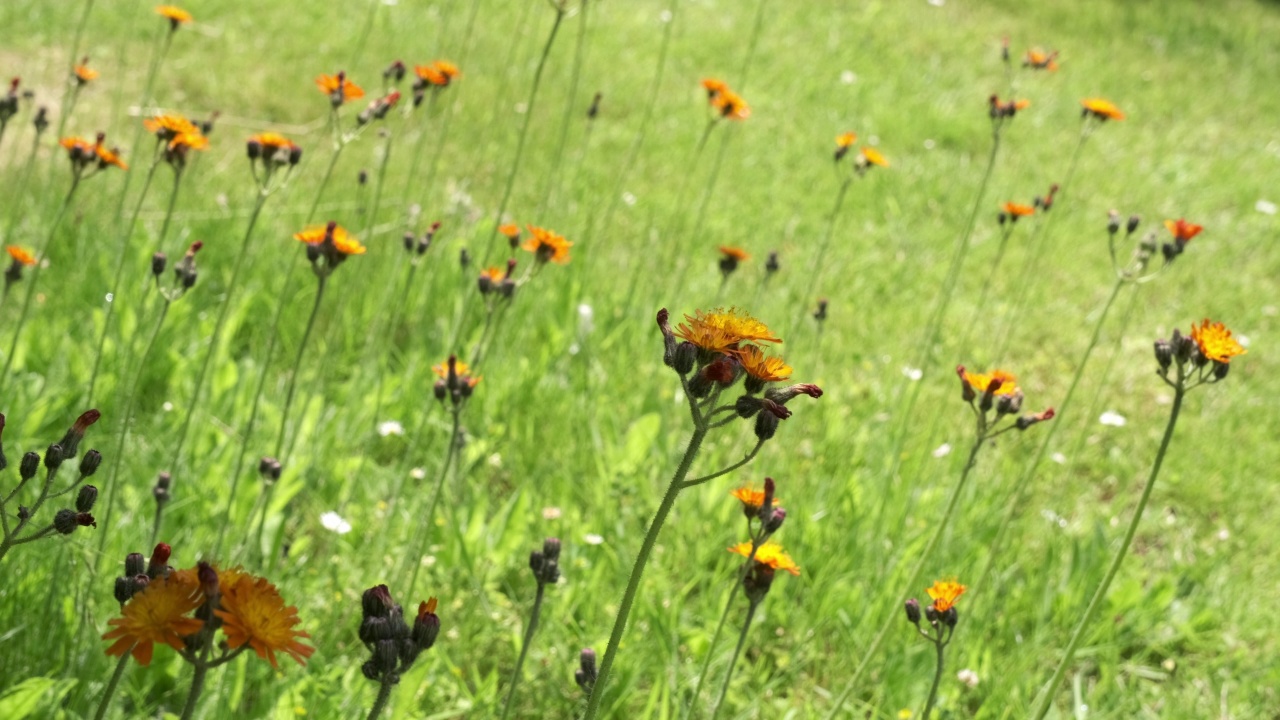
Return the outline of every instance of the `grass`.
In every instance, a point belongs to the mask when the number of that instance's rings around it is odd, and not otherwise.
[[[418,516],[444,459],[450,416],[432,399],[430,364],[470,352],[481,333],[473,267],[459,269],[459,250],[483,257],[524,117],[519,113],[555,14],[542,3],[267,4],[201,0],[174,41],[153,93],[161,106],[198,118],[221,109],[211,148],[187,172],[166,247],[156,248],[169,170],[161,169],[137,229],[96,396],[103,415],[84,447],[114,448],[135,359],[160,307],[142,292],[151,253],[204,240],[198,285],[172,308],[142,378],[104,558],[92,530],[14,550],[0,581],[0,716],[77,717],[91,713],[114,665],[97,638],[115,612],[110,583],[125,552],[148,550],[156,473],[175,474],[163,535],[185,567],[212,547],[242,438],[252,459],[269,452],[316,284],[306,272],[280,287],[330,151],[324,101],[311,79],[343,68],[373,96],[386,63],[454,59],[464,75],[435,102],[434,116],[386,121],[396,140],[369,253],[337,269],[303,361],[292,420],[297,441],[267,516],[267,534],[289,542],[289,557],[261,564],[250,524],[258,477],[245,474],[222,558],[273,578],[318,647],[306,668],[240,660],[210,675],[202,717],[352,717],[368,711],[378,687],[360,675],[366,652],[356,636],[362,590],[384,581],[407,608],[406,553],[431,531],[417,592],[438,596],[444,632],[392,694],[394,717],[490,717],[499,714],[535,591],[525,560],[547,535],[563,538],[562,581],[548,590],[511,717],[569,717],[584,705],[572,678],[581,646],[602,653],[632,560],[689,432],[675,380],[664,368],[652,313],[742,303],[779,333],[798,380],[817,382],[828,394],[801,406],[748,468],[682,495],[656,547],[603,704],[608,717],[680,717],[738,566],[724,548],[743,540],[731,486],[774,476],[791,516],[779,537],[805,572],[779,579],[758,612],[721,717],[825,717],[883,618],[903,600],[902,581],[952,489],[972,437],[949,364],[1016,371],[1033,408],[1059,403],[1112,283],[1105,246],[1106,210],[1142,214],[1145,228],[1182,215],[1207,227],[1165,276],[1119,298],[1065,422],[1019,510],[989,583],[965,594],[935,718],[1024,718],[1109,560],[1154,454],[1171,394],[1154,376],[1150,342],[1207,315],[1250,337],[1251,350],[1223,385],[1191,396],[1132,552],[1059,695],[1052,718],[1262,718],[1280,704],[1277,642],[1265,606],[1277,589],[1274,381],[1276,218],[1253,207],[1276,196],[1280,12],[1268,2],[874,3],[771,2],[743,93],[754,113],[746,123],[716,130],[688,186],[699,194],[723,141],[725,162],[699,237],[671,237],[700,199],[675,196],[705,122],[699,78],[737,79],[750,44],[757,3],[680,2],[652,123],[610,226],[594,228],[646,109],[668,1],[591,4],[575,110],[566,116],[579,16],[567,17],[549,57],[508,209],[511,219],[553,228],[577,242],[570,266],[548,266],[519,291],[484,361],[483,380],[463,417],[466,446],[429,528]],[[119,174],[103,174],[83,186],[59,237],[0,403],[10,461],[57,438],[82,408],[114,260]],[[1008,87],[997,53],[1006,34],[1016,55],[1035,44],[1063,51],[1057,74],[1016,73],[1017,95],[1034,103],[1010,125],[937,352],[911,417],[900,417],[905,376],[990,150],[985,98]],[[82,92],[67,131],[127,143],[159,21],[145,5],[99,0],[91,15],[83,49],[103,76]],[[182,462],[171,468],[172,448],[254,198],[242,140],[269,128],[288,134],[307,151],[288,190],[268,200]],[[987,447],[927,574],[976,582],[1013,485],[1039,441],[1034,429]],[[56,106],[81,4],[17,0],[0,7],[0,68]],[[887,640],[840,717],[891,718],[922,707],[933,674],[933,651],[905,621]],[[1018,232],[998,260],[997,203],[1028,200],[1062,177],[1079,132],[1078,99],[1098,94],[1116,101],[1130,117],[1096,131],[1056,204],[1041,263],[1021,277],[1030,233]],[[66,188],[66,163],[47,137],[32,183],[17,185],[30,135],[25,113],[0,142],[0,184],[19,218],[9,243],[37,244]],[[894,162],[850,187],[817,288],[805,277],[841,180],[829,167],[833,137],[851,128]],[[126,669],[113,717],[179,711],[191,671],[163,647],[150,667]],[[344,151],[318,217],[362,228],[356,173],[378,168],[376,128]],[[395,327],[386,327],[408,272],[399,245],[409,204],[443,223]],[[241,438],[277,302],[287,303],[254,437]],[[698,463],[704,473],[734,461],[755,442],[746,428],[713,436]],[[438,170],[404,188],[419,125],[440,141]],[[715,245],[741,245],[754,255],[722,288]],[[553,202],[537,216],[566,117],[572,122]],[[702,700],[718,691],[731,643],[721,642]],[[886,477],[893,431],[910,428],[895,477]],[[0,309],[0,343],[9,340],[20,285]],[[337,536],[318,521],[337,509],[354,530]],[[784,269],[763,287],[763,257],[775,249]],[[799,313],[830,297],[824,328]],[[584,113],[597,89],[604,98],[589,137]],[[975,307],[991,263],[998,263],[986,308]],[[374,425],[400,421],[407,434],[374,438]],[[1008,318],[1012,298],[1028,284],[1026,313]],[[150,141],[125,155],[143,173]],[[1104,409],[1127,417],[1123,428],[1099,424]],[[389,514],[389,495],[413,467],[403,494]],[[965,667],[981,679],[971,690],[954,678]],[[676,288],[667,256],[689,267]],[[1013,324],[1004,356],[993,339]]]

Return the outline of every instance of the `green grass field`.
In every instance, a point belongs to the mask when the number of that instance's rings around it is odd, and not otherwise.
[[[920,718],[934,673],[934,648],[901,619],[901,602],[943,577],[967,583],[934,718],[1027,718],[1131,519],[1169,415],[1172,393],[1156,375],[1151,343],[1206,317],[1225,322],[1250,348],[1224,383],[1190,393],[1135,542],[1055,697],[1050,718],[1280,718],[1280,648],[1268,608],[1280,589],[1275,372],[1280,184],[1280,4],[1255,0],[1034,3],[646,0],[572,3],[550,47],[534,104],[529,93],[557,13],[543,0],[413,0],[331,3],[190,0],[195,22],[175,32],[145,109],[138,104],[165,24],[148,3],[93,0],[78,52],[102,75],[80,90],[65,132],[121,145],[132,177],[113,169],[83,182],[56,232],[0,396],[8,494],[22,454],[56,441],[87,404],[123,227],[138,206],[92,403],[103,414],[81,446],[100,450],[98,527],[13,548],[0,562],[0,718],[91,718],[116,664],[100,637],[120,610],[111,592],[126,552],[150,553],[156,474],[174,476],[160,534],[181,569],[203,559],[268,577],[296,611],[316,650],[303,668],[282,657],[278,671],[250,654],[210,673],[195,717],[364,718],[379,688],[362,675],[361,592],[384,581],[410,615],[427,596],[439,597],[440,639],[395,686],[387,718],[499,718],[535,594],[527,556],[551,535],[564,542],[560,582],[548,588],[510,717],[581,717],[587,698],[572,680],[583,646],[604,653],[633,560],[692,431],[679,379],[664,366],[654,313],[740,306],[769,324],[797,380],[820,385],[748,466],[682,494],[656,545],[604,694],[600,718],[709,717],[747,608],[739,594],[697,704],[692,691],[740,564],[726,549],[746,539],[733,488],[775,477],[789,517],[777,537],[803,570],[779,577],[754,618],[720,718]],[[55,135],[83,1],[9,0],[0,6],[0,77],[20,76],[53,121],[34,154],[29,100],[0,137],[0,243],[41,248],[71,180]],[[1030,411],[1061,405],[1113,286],[1106,231],[1109,209],[1143,218],[1136,237],[1181,216],[1206,228],[1156,280],[1120,289],[1071,403],[1019,502],[1014,490],[1051,426],[1045,423],[986,446],[918,586],[906,585],[964,467],[974,431],[951,368],[1016,372]],[[313,78],[344,69],[369,95],[341,109],[344,126],[380,91],[385,66],[453,60],[463,75],[408,116],[398,107],[342,150],[314,221],[337,220],[369,248],[334,271],[302,355],[278,481],[259,536],[259,457],[273,454],[317,284],[292,233],[302,230],[333,153],[326,100]],[[520,288],[487,337],[475,276],[508,256],[491,230],[519,154],[504,221],[552,228],[575,243],[569,265],[546,264]],[[154,141],[137,130],[155,107],[200,120],[220,110],[209,145],[186,169],[165,238],[160,240],[174,174],[164,166],[141,196]],[[177,717],[193,672],[172,648],[158,647],[149,667],[128,664],[107,717]],[[229,285],[256,196],[244,140],[266,130],[286,134],[305,151],[287,186],[266,200],[236,286]],[[426,512],[447,456],[452,416],[433,396],[431,367],[452,353],[469,362],[483,340],[482,379],[460,417],[464,443],[433,514]],[[992,152],[987,96],[1010,93],[1032,103],[1008,123],[937,342],[920,351]],[[177,260],[198,239],[199,282],[169,310],[139,369],[162,306],[148,274],[153,251]],[[891,160],[850,183],[824,256],[819,250],[847,165],[833,171],[834,137],[848,130]],[[756,442],[748,421],[711,434],[693,470],[702,475],[738,461]],[[750,119],[708,126],[703,77],[724,78],[751,104]],[[1000,256],[999,204],[1039,196],[1063,182],[1051,213],[1020,221]],[[1110,98],[1128,118],[1100,125],[1077,152],[1082,97]],[[9,350],[31,274],[0,303],[0,354]],[[412,274],[400,237],[442,226]],[[1057,72],[1023,70],[1019,58],[1031,47],[1061,50]],[[717,245],[741,246],[753,257],[722,281]],[[341,535],[320,522],[335,511],[352,527]],[[196,379],[207,353],[214,358],[195,407]],[[889,616],[897,622],[872,656],[872,639]],[[1012,76],[999,59],[1003,36],[1012,43]],[[227,297],[227,323],[216,346],[210,340]],[[995,554],[991,547],[1007,512],[1013,519]],[[820,297],[830,300],[825,323],[811,318]],[[535,263],[517,250],[518,277]],[[765,279],[770,251],[782,269]]]

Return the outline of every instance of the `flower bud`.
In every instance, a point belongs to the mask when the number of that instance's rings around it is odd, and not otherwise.
[[[378,640],[374,648],[372,661],[382,676],[393,676],[399,664],[399,654],[398,643],[391,639]]]
[[[303,152],[301,147],[295,146],[291,146],[287,163],[291,166],[295,166],[300,162]]]
[[[145,573],[146,567],[146,560],[141,553],[129,553],[125,559],[125,564],[124,574],[130,577]]]
[[[555,561],[559,558],[561,551],[561,541],[557,538],[552,537],[544,540],[543,553],[547,559]]]
[[[167,256],[162,252],[157,252],[152,255],[151,268],[152,274],[157,278],[164,273],[167,266]]]
[[[436,400],[443,402],[447,394],[448,390],[446,381],[443,379],[437,379],[433,386],[433,393]]]
[[[780,265],[777,252],[774,251],[769,253],[765,266],[766,273],[772,275],[780,270]]]
[[[98,496],[98,489],[92,485],[86,485],[81,487],[78,493],[76,501],[76,508],[78,512],[86,513],[92,510]]]
[[[257,139],[249,139],[246,146],[248,160],[255,161],[261,157],[263,148],[262,144]]]
[[[828,305],[828,300],[824,298],[818,300],[817,307],[813,314],[814,319],[820,323],[824,321],[827,317]]]
[[[1167,371],[1171,365],[1173,357],[1172,345],[1166,340],[1156,340],[1154,344],[1154,353],[1158,364],[1162,373]]]
[[[808,383],[803,383],[799,384],[795,384],[782,388],[771,388],[765,392],[765,398],[770,401],[779,405],[785,405],[791,400],[798,396],[803,394],[815,399],[819,398],[823,395],[823,391],[817,385]]]
[[[904,607],[908,621],[913,624],[918,625],[921,619],[921,613],[919,603],[914,597],[906,601]]]
[[[671,367],[679,374],[685,375],[691,372],[696,362],[697,352],[697,348],[692,343],[685,341],[676,345],[672,359]]]
[[[1108,212],[1107,232],[1111,235],[1113,235],[1119,230],[1120,224],[1120,217],[1118,211],[1113,209]]]
[[[44,465],[49,470],[56,470],[62,464],[63,458],[63,449],[61,445],[55,443],[50,445],[47,449],[44,459]]]
[[[743,579],[743,585],[744,593],[751,602],[758,603],[766,596],[772,584],[775,573],[774,569],[768,565],[758,562],[752,562],[751,567]]]
[[[85,455],[80,463],[79,472],[82,477],[88,477],[94,474],[102,462],[102,457],[100,452],[95,449],[91,449]]]
[[[40,463],[40,456],[35,452],[26,452],[21,460],[19,468],[20,476],[23,481],[30,480],[37,473]]]
[[[957,608],[953,606],[943,613],[941,615],[942,622],[949,627],[954,628],[958,621],[958,612]]]
[[[123,604],[129,601],[133,594],[131,578],[125,577],[119,577],[115,578],[114,596],[118,603]]]
[[[168,562],[171,556],[171,546],[165,543],[158,543],[154,549],[151,556],[145,573],[152,578],[156,578],[167,574],[169,569]]]
[[[760,409],[762,404],[762,400],[749,395],[745,395],[738,398],[735,404],[735,411],[739,417],[746,419],[755,415]]]
[[[763,527],[765,532],[771,535],[779,531],[785,520],[786,516],[786,512],[784,508],[773,508],[764,523]]]
[[[59,442],[62,448],[61,459],[69,459],[75,457],[78,453],[78,446],[89,426],[93,425],[100,417],[100,412],[94,408],[81,414],[73,425]]]
[[[153,495],[157,504],[162,506],[171,499],[170,487],[171,485],[171,475],[167,472],[161,472],[157,477],[156,484],[153,489]]]
[[[1136,231],[1140,223],[1140,217],[1135,214],[1129,217],[1127,221],[1126,228],[1127,234],[1131,234]]]
[[[1214,363],[1213,376],[1217,382],[1226,378],[1230,369],[1229,363],[1216,362]]]
[[[529,560],[529,566],[535,577],[540,577],[541,572],[545,562],[545,557],[540,551],[532,551]]]
[[[362,598],[362,611],[365,618],[374,617],[387,617],[395,604],[388,588],[384,583],[364,591]]]
[[[756,417],[754,432],[758,439],[763,442],[772,438],[776,433],[779,422],[777,416],[769,412],[761,412]]]
[[[580,669],[588,678],[593,684],[598,675],[597,662],[597,656],[594,650],[590,648],[583,648],[580,654]]]
[[[265,456],[260,459],[259,468],[259,472],[262,478],[267,481],[274,481],[279,479],[282,473],[282,466],[279,460],[269,456]]]
[[[420,604],[411,635],[411,639],[421,652],[433,646],[440,632],[440,620],[435,611],[437,607],[437,599],[433,597]]]
[[[1019,412],[1023,403],[1024,397],[1020,389],[1015,391],[1012,395],[1004,395],[999,397],[996,405],[997,413],[1001,415],[1014,414]]]
[[[65,535],[70,534],[75,531],[78,526],[76,511],[68,509],[63,509],[58,511],[55,515],[53,523],[54,527],[57,532]]]

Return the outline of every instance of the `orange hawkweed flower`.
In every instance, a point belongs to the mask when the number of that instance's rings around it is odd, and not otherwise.
[[[846,132],[837,136],[836,141],[836,148],[834,152],[834,159],[837,161],[841,160],[849,151],[857,140],[857,135],[853,132]]]
[[[751,377],[762,382],[775,382],[789,379],[792,373],[792,368],[784,362],[782,358],[765,355],[761,349],[753,345],[742,345],[736,354],[745,372]]]
[[[29,250],[16,246],[8,245],[6,251],[16,264],[28,266],[32,266],[36,264],[36,260],[34,256]]]
[[[280,134],[272,132],[266,132],[253,135],[249,138],[249,142],[258,144],[261,148],[264,157],[269,157],[278,151],[282,151],[286,154],[299,147],[286,137]]]
[[[1058,67],[1056,60],[1059,54],[1058,51],[1046,52],[1038,48],[1028,50],[1023,59],[1023,66],[1039,70],[1047,70],[1051,72],[1056,71]]]
[[[1012,395],[1017,391],[1016,378],[1012,373],[997,369],[989,374],[972,373],[967,371],[963,371],[963,380],[971,386],[976,393],[983,394],[998,381],[992,393],[998,396],[1005,396]]]
[[[163,17],[167,18],[171,24],[171,29],[175,30],[182,24],[193,22],[193,16],[188,12],[176,6],[170,5],[160,5],[155,8],[155,12]]]
[[[747,313],[736,308],[728,309],[718,308],[708,313],[698,309],[694,316],[685,315],[686,322],[678,325],[674,334],[700,348],[710,351],[724,353],[737,350],[738,344],[745,341],[781,343],[781,339],[774,337],[765,324]]]
[[[959,597],[967,590],[966,586],[960,584],[954,580],[935,581],[934,585],[926,591],[932,600],[935,611],[940,614],[948,611],[955,605]]]
[[[450,62],[442,60],[438,60],[428,65],[415,65],[415,74],[421,82],[437,87],[446,87],[451,84],[454,78],[459,77],[461,73],[456,65]]]
[[[128,170],[128,166],[115,149],[108,149],[100,143],[95,146],[95,151],[100,167],[115,166],[122,170]]]
[[[1017,217],[1029,216],[1035,214],[1035,207],[1030,205],[1021,204],[1010,201],[1003,204],[1001,208],[1004,214],[1016,221]]]
[[[74,67],[73,74],[74,80],[80,85],[84,85],[98,78],[100,73],[90,68],[85,64],[79,64]]]
[[[183,116],[171,114],[161,114],[150,118],[144,119],[143,123],[146,130],[153,133],[161,140],[170,140],[180,134],[191,134],[200,132],[199,127]]]
[[[741,487],[731,491],[731,495],[743,504],[744,513],[752,517],[757,516],[762,507],[765,499],[765,494],[764,490],[756,489],[749,487]],[[782,501],[778,498],[773,498],[772,504],[776,505]]]
[[[1203,226],[1189,222],[1181,218],[1177,220],[1166,220],[1164,224],[1169,231],[1180,244],[1184,244],[1188,242],[1196,236],[1203,230]]]
[[[207,149],[209,142],[207,137],[198,132],[194,133],[183,133],[176,136],[168,143],[168,150],[172,152],[179,152],[187,150],[203,150]]]
[[[731,246],[722,245],[717,247],[719,251],[725,258],[730,258],[736,261],[744,261],[750,259],[750,255],[743,249]]]
[[[750,109],[743,98],[731,90],[725,88],[711,97],[711,104],[721,117],[739,121],[747,119],[750,115]]]
[[[335,106],[340,105],[348,101],[358,99],[364,96],[364,90],[349,80],[342,71],[334,75],[319,75],[315,80],[317,87],[324,93],[329,96]]]
[[[536,259],[540,262],[552,261],[558,264],[567,264],[571,258],[569,248],[574,244],[552,230],[530,225],[526,227],[532,236],[522,245],[522,249],[535,253]]]
[[[229,584],[221,584],[220,609],[214,612],[223,622],[222,628],[230,648],[235,649],[248,644],[260,658],[268,660],[273,667],[277,667],[276,652],[288,654],[301,666],[314,653],[315,648],[302,644],[298,639],[311,637],[305,632],[295,628],[299,623],[296,606],[286,606],[276,587],[265,579],[246,575]]]
[[[1108,120],[1113,120],[1120,121],[1125,119],[1125,114],[1114,104],[1107,100],[1099,98],[1088,98],[1081,101],[1084,111],[1085,116],[1091,116],[1103,121]]]
[[[434,64],[435,70],[445,77],[444,85],[449,85],[453,79],[459,77],[461,73],[457,65],[451,62],[443,60],[437,60]]]
[[[788,554],[776,543],[768,542],[755,549],[754,561],[760,565],[766,566],[772,570],[783,570],[797,576],[801,575],[800,568]],[[747,557],[751,555],[752,542],[744,542],[727,549],[729,551]]]
[[[711,78],[706,78],[701,81],[701,85],[708,94],[708,98],[711,99],[723,92],[729,89],[727,84],[719,79]]]
[[[310,245],[322,245],[330,241],[334,250],[342,256],[361,255],[365,253],[366,249],[358,239],[348,233],[346,229],[334,222],[324,226],[314,226],[294,234],[295,239]]]
[[[864,167],[872,165],[883,167],[889,167],[890,163],[884,155],[874,148],[866,147],[860,148],[860,156]]]
[[[1228,364],[1232,357],[1246,354],[1247,350],[1234,339],[1230,330],[1222,322],[1212,322],[1207,318],[1198,326],[1193,323],[1191,330],[1190,337],[1197,345],[1203,356],[1217,363]]]
[[[447,362],[438,364],[432,366],[432,371],[439,377],[443,379],[447,379],[449,374],[449,366]],[[464,361],[456,360],[454,366],[455,372],[457,376],[463,376],[467,374],[469,367]]]
[[[120,657],[129,652],[140,665],[147,666],[151,661],[155,642],[165,644],[180,652],[186,649],[182,638],[201,631],[204,622],[191,616],[192,612],[201,605],[204,599],[194,575],[179,576],[175,573],[166,578],[162,577],[150,582],[145,589],[131,598],[124,606],[120,617],[108,621],[114,628],[103,635],[102,639],[115,641],[106,651],[107,655]]]

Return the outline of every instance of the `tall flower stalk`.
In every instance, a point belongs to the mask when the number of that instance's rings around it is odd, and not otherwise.
[[[924,613],[929,630],[922,628],[920,624],[921,616],[919,604],[915,597],[906,601],[905,606],[908,621],[914,625],[920,635],[934,644],[936,654],[935,671],[926,704],[921,714],[921,720],[928,720],[935,706],[945,663],[945,649],[951,642],[959,616],[954,604],[965,591],[966,587],[953,580],[943,581],[939,580],[926,590],[933,602]]]
[[[906,587],[914,587],[919,583],[954,515],[983,446],[992,440],[1013,430],[1022,431],[1056,416],[1053,407],[1035,414],[1020,414],[1023,403],[1023,394],[1012,374],[1001,370],[996,370],[989,374],[970,373],[960,365],[956,370],[961,385],[962,397],[973,413],[975,425],[974,440],[959,479],[951,493],[942,515],[907,576]],[[875,656],[892,626],[894,614],[887,614],[872,641],[865,651],[845,689],[836,699],[827,720],[836,718],[851,693],[858,688],[863,675]]]
[[[1054,696],[1074,658],[1075,651],[1098,611],[1112,582],[1118,573],[1135,536],[1168,451],[1186,394],[1197,387],[1222,381],[1228,376],[1231,359],[1247,352],[1223,324],[1206,319],[1198,326],[1193,323],[1189,336],[1183,336],[1176,328],[1170,340],[1157,340],[1154,345],[1159,378],[1174,391],[1168,420],[1152,466],[1137,505],[1120,544],[1113,556],[1106,573],[1094,592],[1088,605],[1078,621],[1061,659],[1050,679],[1037,696],[1035,708],[1030,716],[1036,720],[1042,720],[1052,707]]]
[[[776,389],[769,384],[789,379],[792,369],[776,356],[766,355],[759,345],[780,342],[761,321],[737,310],[699,311],[673,330],[669,323],[669,313],[663,308],[656,317],[664,342],[663,362],[678,374],[693,424],[692,434],[646,533],[632,569],[611,632],[609,644],[592,686],[584,720],[592,720],[597,714],[648,561],[667,518],[681,492],[737,470],[753,460],[765,443],[775,435],[780,421],[792,415],[786,404],[801,394],[819,398],[823,392],[816,385],[798,384]],[[739,461],[706,475],[690,477],[695,459],[709,433],[742,420],[754,420],[755,446]],[[744,393],[736,401],[719,404],[723,393],[730,390],[742,378]]]
[[[392,690],[400,682],[401,678],[414,664],[420,655],[434,645],[440,630],[440,620],[435,611],[438,605],[436,597],[420,603],[412,627],[407,623],[401,606],[394,601],[386,585],[379,585],[365,591],[362,597],[362,619],[359,631],[359,637],[371,654],[371,658],[361,666],[362,673],[369,679],[379,683],[379,692],[367,718],[373,720],[381,716],[389,703]]]
[[[536,583],[535,599],[525,631],[517,661],[512,673],[506,698],[500,718],[504,720],[509,716],[512,705],[521,676],[521,670],[537,629],[546,586],[556,584],[560,578],[559,561],[561,546],[559,538],[548,538],[544,541],[543,550],[531,552],[529,564]]]

